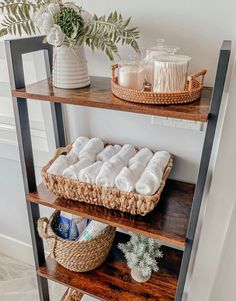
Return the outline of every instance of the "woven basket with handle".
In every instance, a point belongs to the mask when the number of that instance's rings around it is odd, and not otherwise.
[[[204,78],[207,71],[205,69],[198,72],[189,76],[186,85],[185,90],[183,91],[167,93],[157,93],[130,89],[123,87],[118,84],[118,78],[116,75],[116,71],[119,65],[116,64],[112,66],[112,78],[111,85],[113,94],[119,98],[131,102],[145,104],[156,104],[163,105],[178,104],[189,103],[194,101],[200,98],[202,93]],[[201,76],[200,80],[196,79]]]
[[[132,192],[125,192],[121,191],[116,188],[103,187],[95,185],[84,183],[77,180],[68,179],[58,175],[49,174],[47,171],[53,162],[63,153],[68,153],[73,146],[69,145],[66,147],[57,149],[56,153],[52,160],[45,166],[42,169],[41,173],[45,186],[56,195],[68,199],[85,202],[91,204],[103,206],[109,209],[119,210],[123,212],[128,212],[134,215],[145,215],[154,209],[160,199],[160,196],[162,192],[169,174],[173,166],[173,158],[170,159],[163,175],[160,187],[154,195],[147,196]]]
[[[51,257],[64,267],[72,271],[79,272],[83,272],[90,271],[96,268],[102,264],[105,260],[108,255],[114,239],[115,237],[116,228],[109,226],[104,229],[98,236],[89,241],[82,242],[66,240],[61,238],[53,232],[53,224],[56,220],[56,218],[61,214],[58,210],[54,212],[49,220],[45,217],[38,219],[38,231],[41,238],[46,239],[49,247]]]
[[[81,301],[84,295],[83,293],[77,290],[69,289],[68,290],[65,294],[61,301]]]

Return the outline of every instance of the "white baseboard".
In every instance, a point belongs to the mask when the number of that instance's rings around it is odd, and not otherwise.
[[[0,253],[2,253],[6,255],[17,259],[28,264],[33,265],[34,265],[33,252],[32,247],[31,245],[15,239],[11,237],[1,234],[0,235]]]

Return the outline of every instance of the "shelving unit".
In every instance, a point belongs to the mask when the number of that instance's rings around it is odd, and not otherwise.
[[[182,250],[184,249],[188,224],[194,191],[195,185],[177,181],[168,180],[162,194],[160,203],[158,205],[151,213],[144,217],[140,216],[133,216],[129,214],[118,211],[112,210],[102,207],[85,203],[80,203],[62,198],[58,198],[41,184],[38,188],[36,192],[31,193],[26,196],[27,200],[34,203],[69,212],[76,215],[77,214],[92,219],[100,221],[113,226],[152,237],[159,240],[164,244]]]
[[[116,246],[118,242],[123,242],[128,240],[127,235],[117,233],[114,245],[105,263],[98,268],[90,272],[84,273],[76,273],[68,270],[61,266],[54,260],[49,257],[46,260],[45,264],[39,268],[38,273],[41,276],[68,286],[72,288],[79,289],[87,294],[94,296],[99,299],[103,300],[126,301],[134,300],[137,301],[144,301],[163,300],[167,301],[174,300],[178,276],[182,255],[180,251],[176,252],[169,248],[164,247],[163,252],[165,257],[160,261],[160,272],[154,273],[150,281],[146,283],[140,284],[132,280],[129,269],[121,253]]]
[[[43,50],[47,61],[52,67],[52,48],[46,44],[42,44],[43,37],[32,38],[6,41],[7,58],[11,79],[13,101],[23,176],[32,238],[40,297],[40,301],[49,301],[47,278],[103,300],[126,301],[168,301],[172,300],[181,301],[188,270],[189,263],[208,169],[228,64],[230,53],[231,42],[226,40],[221,48],[214,89],[204,88],[202,98],[191,104],[163,106],[152,106],[133,104],[120,100],[112,95],[110,87],[110,78],[92,77],[92,87],[76,90],[66,90],[54,88],[49,79],[25,87],[22,59],[22,54],[39,50]],[[56,197],[42,185],[36,186],[27,103],[27,99],[35,99],[50,102],[56,142],[57,147],[66,145],[61,104],[71,104],[90,107],[161,116],[196,121],[207,122],[207,127],[198,177],[196,185],[172,180],[168,180],[160,201],[155,210],[145,217],[135,216],[105,208]],[[36,224],[39,217],[39,205],[42,205],[80,215],[131,231],[152,237],[159,240],[163,244],[164,257],[160,262],[160,271],[153,274],[151,280],[142,284],[137,283],[131,279],[129,271],[120,251],[116,247],[118,242],[127,240],[127,235],[118,233],[109,256],[105,263],[95,270],[87,273],[76,273],[67,270],[48,257],[45,261],[43,244],[37,233]]]

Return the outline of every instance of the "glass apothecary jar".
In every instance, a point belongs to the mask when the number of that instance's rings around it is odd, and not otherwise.
[[[150,83],[150,84],[153,90],[154,80],[154,60],[158,59],[158,57],[162,57],[163,55],[167,55],[168,53],[173,51],[175,52],[179,50],[180,48],[176,46],[168,45],[165,44],[165,40],[163,39],[158,39],[157,41],[157,45],[147,49],[146,53],[146,57],[144,58],[145,74],[145,78],[146,82]]]
[[[154,67],[153,84],[153,91],[158,93],[163,92],[167,93],[168,92],[173,92],[184,91],[186,83],[188,71],[189,62],[191,61],[191,57],[184,55],[180,55],[175,53],[177,49],[171,49],[168,54],[163,54],[153,58]]]
[[[145,74],[144,65],[142,61],[137,59],[131,59],[128,61],[124,61],[119,63],[118,80],[119,85],[126,88],[137,90],[142,90],[144,85],[145,79]]]
[[[168,49],[169,49],[173,46],[167,45],[165,43],[165,39],[157,39],[157,43],[156,45],[151,47],[147,49],[146,54],[146,60],[152,61],[154,57],[156,57],[160,55],[168,53]]]

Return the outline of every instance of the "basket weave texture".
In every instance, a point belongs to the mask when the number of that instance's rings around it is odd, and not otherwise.
[[[70,288],[64,297],[65,298],[61,300],[64,301],[81,301],[82,297],[83,299],[84,294],[82,292],[75,290],[71,289]]]
[[[96,185],[84,183],[77,180],[67,179],[62,176],[55,175],[47,173],[48,169],[55,160],[63,153],[67,153],[71,150],[72,146],[71,144],[65,147],[58,148],[54,157],[49,161],[47,165],[43,167],[41,173],[44,185],[57,196],[73,200],[101,206],[111,209],[119,210],[123,212],[128,212],[134,215],[146,215],[155,208],[159,200],[167,179],[173,166],[173,158],[170,159],[163,175],[160,187],[154,195],[143,195],[133,192],[127,192],[121,191],[116,188],[104,187]]]
[[[115,74],[116,69],[118,68],[118,64],[112,66],[112,75],[111,86],[113,94],[119,98],[130,102],[144,104],[157,104],[162,105],[179,104],[190,103],[200,98],[202,91],[203,87],[204,77],[207,71],[205,69],[198,72],[189,76],[187,81],[186,86],[184,91],[164,93],[158,93],[139,90],[135,90],[123,87],[118,84],[118,78]],[[201,77],[201,80],[197,80],[198,77]]]
[[[54,157],[47,165],[43,167],[41,173],[45,186],[57,196],[78,201],[85,202],[90,204],[103,206],[109,209],[119,210],[123,212],[127,212],[133,215],[145,215],[154,209],[160,199],[160,196],[162,192],[169,174],[173,166],[173,158],[170,159],[163,175],[160,187],[154,195],[149,196],[143,195],[133,192],[125,192],[121,191],[116,188],[110,188],[84,183],[77,180],[67,179],[62,176],[55,175],[47,173],[48,169],[58,156],[62,154],[70,151],[72,146],[68,145],[67,147],[57,149],[57,151]]]
[[[56,220],[56,218],[60,215],[60,211],[56,210],[53,214],[49,220],[43,217],[38,220],[38,231],[41,238],[46,239],[48,244],[51,256],[53,258],[60,264],[64,267],[72,271],[79,272],[85,272],[90,271],[96,268],[102,264],[105,260],[108,255],[113,242],[115,236],[116,228],[109,226],[104,229],[101,233],[90,241],[82,242],[66,240],[61,238],[53,232],[53,224]]]

